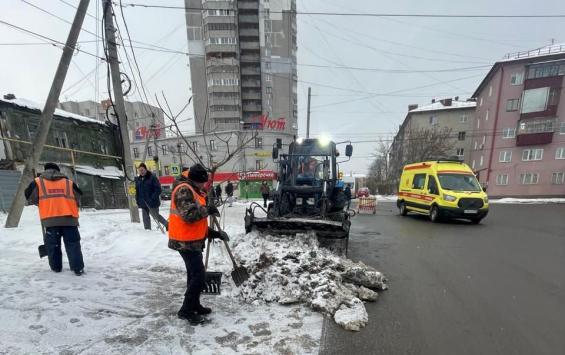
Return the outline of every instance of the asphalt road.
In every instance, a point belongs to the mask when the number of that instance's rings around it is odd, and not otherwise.
[[[422,216],[399,217],[394,203],[380,202],[377,215],[363,215],[355,217],[350,240],[349,257],[375,267],[389,278],[389,290],[382,292],[377,303],[366,303],[370,323],[358,333],[345,331],[328,318],[324,323],[320,354],[565,354],[565,205],[491,205],[490,213],[479,226],[462,221],[434,224]]]

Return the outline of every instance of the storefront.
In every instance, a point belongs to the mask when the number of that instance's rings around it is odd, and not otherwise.
[[[274,171],[266,170],[260,170],[260,171],[241,173],[239,175],[239,193],[240,199],[255,199],[262,198],[262,195],[260,189],[262,182],[266,181],[268,186],[271,191],[273,186],[273,181],[276,180],[276,174]]]

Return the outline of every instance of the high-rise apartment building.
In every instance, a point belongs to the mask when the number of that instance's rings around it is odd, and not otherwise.
[[[193,101],[196,134],[232,131],[242,137],[258,130],[262,139],[261,149],[271,147],[278,137],[287,145],[297,133],[297,107],[296,28],[295,0],[185,0]],[[254,155],[247,152],[248,157],[238,157],[241,163],[238,169],[247,170],[262,165],[255,161]],[[245,138],[240,138],[233,143],[241,142]]]

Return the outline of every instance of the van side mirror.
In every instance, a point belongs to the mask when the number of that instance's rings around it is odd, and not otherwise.
[[[347,157],[351,157],[353,152],[353,146],[350,144],[349,143],[346,147],[346,155]]]
[[[482,188],[483,192],[486,192],[487,191],[487,187],[485,186]]]
[[[278,151],[277,147],[273,147],[272,154],[272,159],[278,159]]]

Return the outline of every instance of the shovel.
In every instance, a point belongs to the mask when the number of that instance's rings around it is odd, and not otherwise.
[[[249,279],[249,274],[245,267],[241,266],[238,266],[234,258],[228,243],[224,239],[224,244],[231,260],[234,268],[231,274],[232,278],[234,282],[237,287],[241,286],[245,281]],[[212,215],[212,220],[218,231],[222,231],[219,223],[216,216]]]
[[[42,258],[48,255],[48,253],[45,245],[43,244],[38,246],[38,251],[40,258]],[[45,244],[45,229],[42,225],[41,229],[42,227],[43,240]]]
[[[221,291],[221,284],[222,272],[213,272],[205,271],[205,283],[204,288],[202,292],[204,294],[219,295]],[[208,268],[208,264],[210,248],[211,243],[209,237],[207,240],[206,252],[205,265],[205,270],[209,269]]]

